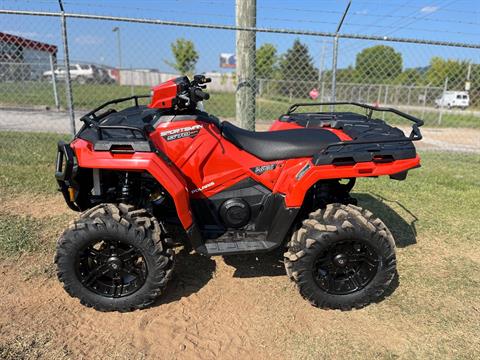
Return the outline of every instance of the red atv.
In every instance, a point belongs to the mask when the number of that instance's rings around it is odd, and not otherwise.
[[[266,252],[285,245],[284,261],[287,275],[296,283],[302,296],[318,307],[344,310],[362,307],[381,298],[396,275],[395,244],[392,235],[383,222],[369,211],[356,206],[356,200],[350,196],[356,178],[388,175],[393,179],[404,180],[409,170],[420,166],[420,159],[411,141],[422,139],[418,128],[424,122],[398,110],[351,103],[367,110],[366,115],[349,112],[294,112],[300,107],[320,104],[296,104],[277,120],[267,132],[248,131],[201,111],[203,101],[210,97],[204,91],[208,78],[197,74],[192,81],[182,76],[154,87],[149,106],[139,106],[139,95],[110,101],[83,116],[84,126],[70,143],[59,142],[56,169],[56,179],[69,207],[82,213],[59,238],[56,259],[59,278],[69,294],[80,299],[83,304],[104,311],[126,311],[149,306],[163,291],[172,276],[176,245],[207,256]],[[412,133],[407,138],[402,131],[372,117],[373,110],[392,112],[414,122]],[[118,111],[108,106],[131,100],[134,106]]]

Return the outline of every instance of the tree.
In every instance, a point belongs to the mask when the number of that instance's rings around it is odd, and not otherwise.
[[[190,74],[194,73],[196,64],[199,58],[199,56],[192,41],[180,38],[171,44],[171,48],[175,61],[174,63],[167,61],[164,62],[182,74]]]
[[[266,43],[256,50],[256,75],[257,79],[269,79],[273,78],[276,70],[277,56],[277,50],[275,46],[271,44]]]
[[[467,75],[468,65],[466,61],[451,60],[451,59],[446,60],[439,57],[433,57],[430,62],[430,65],[426,73],[426,80],[433,86],[437,86],[439,87],[444,86],[445,80],[448,76],[448,89],[462,90],[464,86]]]
[[[416,69],[411,68],[413,69],[407,69],[398,75],[394,82],[395,82],[395,84],[412,86],[413,85],[419,85],[422,81],[422,74]]]
[[[402,55],[390,46],[378,45],[363,50],[357,55],[355,69],[360,80],[367,83],[392,83],[395,78],[402,72]]]
[[[281,77],[284,82],[282,85],[281,90],[284,95],[295,96],[307,96],[309,91],[316,85],[318,74],[318,70],[314,67],[312,58],[309,53],[308,47],[296,39],[293,44],[293,45],[284,55],[280,63],[280,69]]]

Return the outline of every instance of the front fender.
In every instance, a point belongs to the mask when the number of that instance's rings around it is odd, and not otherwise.
[[[94,151],[91,143],[82,139],[75,139],[70,145],[74,150],[77,157],[79,167],[86,168],[95,168],[112,170],[135,171],[146,171],[154,177],[158,182],[170,195],[174,202],[179,219],[185,229],[190,228],[193,223],[193,219],[190,207],[188,191],[186,183],[178,170],[173,166],[168,165],[156,154],[152,152],[118,153],[112,153],[108,151]]]

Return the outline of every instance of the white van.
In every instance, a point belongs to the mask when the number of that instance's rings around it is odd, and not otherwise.
[[[445,91],[440,98],[436,99],[435,102],[436,107],[448,107],[446,108],[458,107],[464,109],[469,106],[469,97],[468,92],[464,91]]]

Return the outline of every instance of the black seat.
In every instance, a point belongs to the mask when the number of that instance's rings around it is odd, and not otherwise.
[[[242,149],[265,161],[269,161],[292,158],[296,158],[312,156],[321,150],[327,145],[341,140],[332,132],[324,129],[316,129],[308,128],[285,130],[262,132],[257,132],[245,130],[234,125],[228,122],[222,122],[222,133],[223,137]]]

